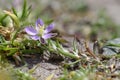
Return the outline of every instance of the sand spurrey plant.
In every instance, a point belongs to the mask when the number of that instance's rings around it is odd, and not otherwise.
[[[27,26],[25,29],[26,33],[30,35],[30,38],[34,40],[38,40],[42,43],[46,43],[46,40],[50,38],[54,37],[58,34],[56,33],[50,33],[53,29],[54,28],[54,24],[52,23],[46,27],[44,26],[44,22],[39,18],[36,22],[35,27],[31,26]]]
[[[78,59],[79,59],[79,57],[77,49],[72,52],[71,52],[65,48],[63,46],[57,39],[57,38],[53,40],[52,37],[56,37],[57,33],[53,33],[52,31],[54,28],[54,23],[51,23],[51,21],[47,27],[42,20],[43,19],[38,18],[35,23],[35,26],[28,26],[32,24],[32,22],[30,23],[28,19],[29,19],[28,17],[31,11],[31,7],[27,7],[27,5],[26,0],[24,0],[24,3],[23,8],[21,12],[18,11],[14,8],[10,9],[12,10],[10,11],[3,10],[4,14],[10,18],[12,22],[12,27],[10,27],[9,34],[8,33],[1,36],[2,37],[0,41],[0,47],[1,53],[6,53],[3,55],[8,56],[13,56],[20,61],[21,61],[19,56],[22,56],[23,54],[34,53],[43,53],[45,51],[52,52],[56,52],[59,56],[59,54],[64,56],[67,57]],[[25,31],[30,38],[26,38],[26,34],[24,33]],[[7,31],[4,26],[3,28],[5,30],[1,32],[3,33],[4,31],[7,32]],[[11,39],[8,39],[8,34],[10,38]],[[22,13],[19,15],[17,14]],[[6,40],[1,40],[4,39]],[[5,37],[6,35],[7,37]]]
[[[42,47],[44,47],[45,51],[47,50],[47,51],[51,52],[55,52],[61,55],[65,55],[64,56],[76,59],[80,58],[79,57],[78,52],[71,53],[66,49],[57,41],[53,41],[49,38],[55,37],[57,34],[58,33],[54,33],[50,32],[54,29],[54,24],[53,23],[49,24],[46,28],[43,21],[39,18],[39,19],[36,20],[35,28],[34,26],[29,26],[25,27],[25,31],[29,36],[32,40],[37,41],[41,41],[39,42],[43,44]],[[46,40],[49,39],[48,41]],[[46,44],[48,45],[43,45]]]

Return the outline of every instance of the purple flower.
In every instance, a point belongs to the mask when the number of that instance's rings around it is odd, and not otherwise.
[[[31,26],[27,26],[25,29],[26,33],[30,35],[31,39],[35,40],[39,40],[42,42],[40,43],[45,43],[46,40],[50,38],[54,37],[58,34],[54,33],[50,33],[53,29],[54,28],[54,24],[52,23],[45,28],[44,26],[44,22],[40,19],[39,18],[36,22],[35,27]]]

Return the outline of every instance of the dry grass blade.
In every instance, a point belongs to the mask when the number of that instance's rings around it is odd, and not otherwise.
[[[85,44],[86,52],[87,52],[92,56],[97,59],[97,56],[92,52],[88,46],[86,41],[85,40]]]

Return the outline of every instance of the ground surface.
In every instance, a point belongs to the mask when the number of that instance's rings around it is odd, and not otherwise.
[[[73,3],[74,6],[76,3],[78,4],[80,3],[75,2],[74,3],[73,0],[70,0],[71,2],[67,2],[64,0],[59,0],[61,1],[55,0],[50,0],[52,1],[46,0],[41,0],[41,5],[43,9],[43,13],[41,15],[45,13],[50,11],[50,16],[52,12],[52,16],[56,23],[57,28],[62,32],[70,34],[74,34],[76,31],[80,31],[86,36],[88,35],[90,30],[89,27],[86,29],[82,28],[85,26],[87,27],[87,25],[85,25],[81,27],[81,24],[83,24],[90,21],[90,20],[94,20],[95,17],[96,19],[96,15],[101,9],[105,9],[106,12],[113,20],[115,22],[118,24],[120,24],[120,1],[118,0],[86,0],[87,5],[88,3],[89,10],[88,14],[82,14],[75,12],[71,11],[71,6],[68,6],[72,3]],[[61,61],[54,60],[50,61],[49,60],[47,61],[45,60],[44,62],[41,57],[42,56],[36,55],[38,56],[33,56],[33,58],[29,57],[25,58],[25,62],[29,65],[24,67],[24,66],[18,68],[22,68],[23,71],[27,71],[32,68],[36,66],[37,66],[33,74],[37,79],[38,80],[45,80],[49,75],[54,74],[54,80],[56,80],[56,78],[62,73],[61,69],[62,70],[60,65]],[[81,0],[74,0],[78,2]],[[33,6],[34,6],[37,4],[35,3]],[[49,8],[50,5],[50,10]],[[82,17],[80,16],[83,15]]]
[[[56,15],[53,18],[55,19],[57,26],[58,27],[60,28],[58,29],[66,33],[67,32],[69,34],[74,34],[76,30],[77,31],[78,31],[82,28],[79,27],[81,23],[80,22],[85,20],[85,22],[87,18],[88,21],[92,19],[93,21],[95,17],[96,19],[96,15],[101,9],[105,9],[105,11],[113,20],[115,22],[118,24],[120,24],[120,1],[118,0],[86,0],[86,4],[87,2],[89,9],[89,13],[91,14],[86,14],[81,17],[81,14],[75,12],[74,14],[74,12],[70,12],[69,8],[72,8],[68,5],[72,3],[72,2],[70,2],[68,3],[62,0],[61,1],[57,1],[53,0],[53,3],[51,0],[50,4],[48,0],[45,1],[43,0],[40,1],[43,3],[44,7],[46,7],[45,10],[49,10],[47,9],[47,5],[50,5],[53,9],[54,13],[51,15]],[[34,72],[33,75],[34,76],[38,78],[37,80],[45,80],[45,78],[52,74],[54,74],[54,79],[52,80],[55,80],[61,73],[61,69],[59,63],[62,63],[58,61],[59,62],[46,61],[48,62],[43,62],[39,61],[41,60],[39,56],[38,58],[28,59],[26,59],[28,62],[29,67],[32,68],[32,67],[37,65],[37,67]],[[88,30],[85,30],[83,28],[83,33],[85,33],[87,31],[88,33],[89,35],[89,27]],[[78,1],[79,3],[79,0],[76,0],[76,3]],[[74,6],[75,2],[73,2],[73,4]],[[86,36],[87,34],[87,33],[85,34]],[[26,68],[28,68],[27,66]]]

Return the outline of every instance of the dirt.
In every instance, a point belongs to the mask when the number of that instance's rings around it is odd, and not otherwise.
[[[57,60],[52,59],[46,60],[47,59],[43,59],[43,56],[39,54],[31,54],[33,55],[29,54],[31,55],[24,55],[24,60],[25,64],[17,65],[17,69],[18,67],[21,71],[25,72],[29,72],[29,70],[33,70],[32,74],[33,76],[34,77],[38,80],[44,80],[49,76],[53,74],[54,75],[52,79],[52,80],[56,80],[61,75],[62,71],[61,65],[60,65],[62,61],[58,59],[59,60],[55,59]]]
[[[60,78],[61,72],[61,70],[59,65],[51,64],[53,63],[49,63],[45,62],[47,63],[39,63],[39,64],[36,70],[34,71],[33,76],[37,77],[38,79],[36,80],[44,80],[49,76],[53,74],[54,74],[54,76],[53,80],[56,80],[59,76]]]

